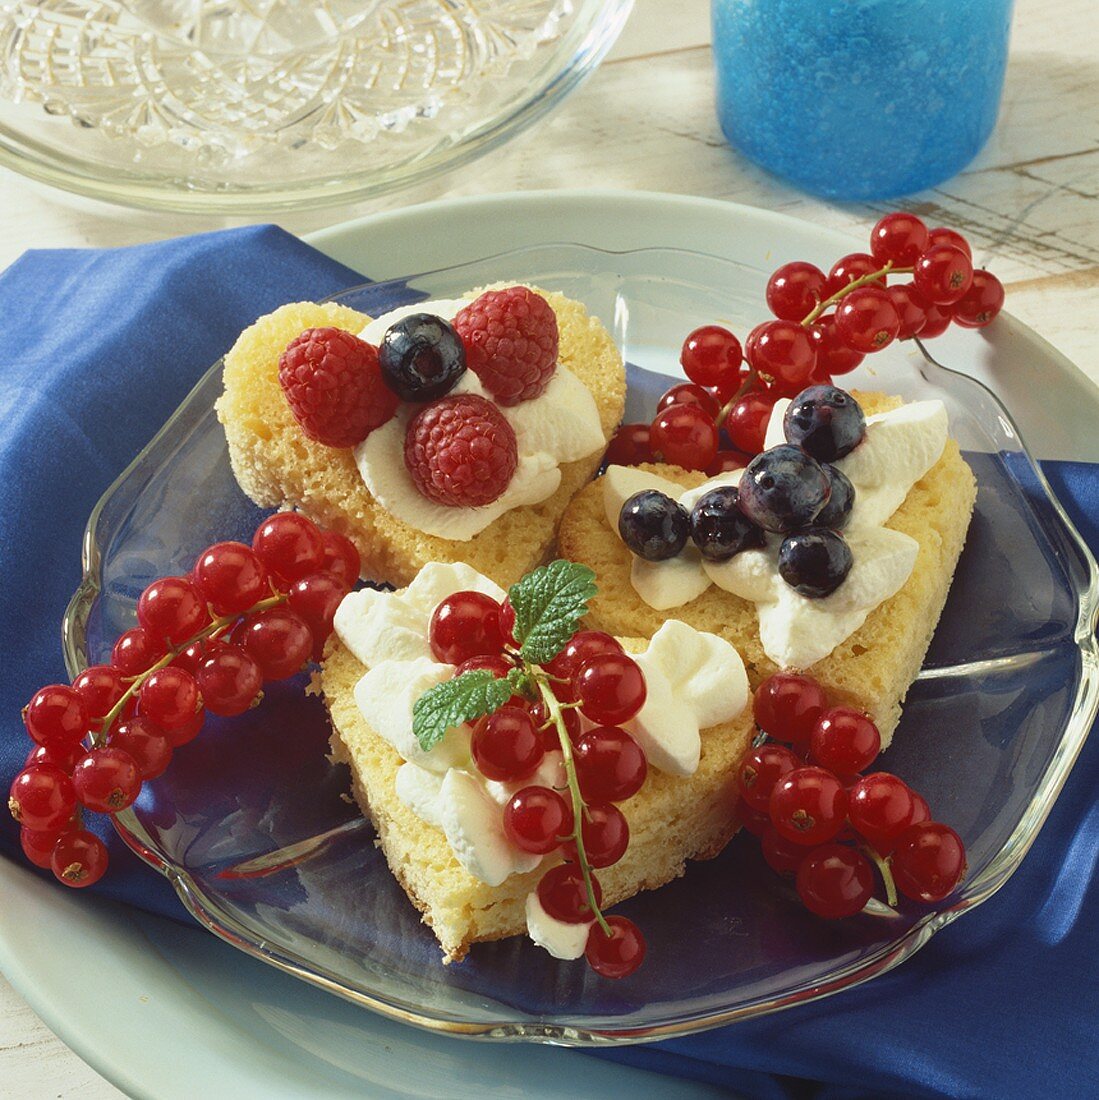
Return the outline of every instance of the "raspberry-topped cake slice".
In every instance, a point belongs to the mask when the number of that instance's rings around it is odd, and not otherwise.
[[[428,561],[466,560],[506,584],[547,556],[566,503],[593,474],[624,406],[624,364],[606,330],[575,301],[521,285],[402,307],[374,320],[339,305],[290,304],[263,318],[243,334],[225,359],[225,390],[216,407],[226,431],[234,473],[245,492],[260,505],[296,508],[354,540],[372,579],[405,584]]]

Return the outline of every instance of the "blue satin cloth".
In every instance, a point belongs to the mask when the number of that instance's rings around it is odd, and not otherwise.
[[[101,494],[163,423],[200,376],[254,318],[290,300],[319,298],[362,282],[364,278],[273,227],[262,225],[123,249],[29,252],[0,277],[0,658],[0,785],[5,791],[30,747],[18,713],[37,686],[64,678],[58,624],[80,577],[79,553],[85,520]],[[1052,814],[1018,872],[993,899],[942,932],[905,965],[865,986],[807,1006],[690,1037],[645,1046],[595,1052],[598,1056],[714,1084],[736,1094],[764,1098],[929,1096],[1076,1097],[1099,1095],[1099,879],[1099,739],[1085,747]],[[111,871],[93,890],[151,911],[190,921],[166,881],[137,861],[100,817],[96,826],[111,846]],[[1093,551],[1099,551],[1099,466],[1047,462],[1044,471]],[[15,824],[0,816],[0,854],[23,861]]]

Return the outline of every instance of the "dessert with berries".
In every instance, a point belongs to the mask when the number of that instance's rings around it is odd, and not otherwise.
[[[507,592],[464,563],[428,563],[407,588],[391,593],[364,589],[346,596],[335,615],[336,644],[326,656],[319,682],[333,720],[332,755],[350,765],[355,798],[374,822],[391,869],[438,938],[447,961],[463,958],[471,944],[526,932],[559,959],[588,958],[598,972],[618,978],[634,969],[644,952],[643,931],[606,909],[642,890],[656,888],[682,873],[686,860],[717,855],[736,828],[735,765],[749,746],[753,728],[745,669],[735,649],[721,638],[671,618],[646,641],[577,629],[595,589],[589,568],[557,560],[528,574]]]
[[[427,561],[465,561],[505,585],[548,556],[565,504],[596,471],[608,439],[621,417],[625,392],[624,366],[610,335],[579,303],[557,294],[510,286],[399,308],[375,320],[337,304],[292,303],[260,319],[240,337],[225,359],[225,390],[216,407],[226,432],[233,470],[244,491],[261,506],[295,507],[354,541],[373,580],[406,585]]]

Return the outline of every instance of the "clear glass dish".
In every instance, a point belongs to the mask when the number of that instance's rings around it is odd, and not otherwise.
[[[633,0],[486,0],[457,4],[447,0],[273,0],[210,5],[188,0],[10,0],[0,4],[0,163],[52,185],[114,202],[171,210],[270,216],[281,211],[351,202],[431,177],[488,151],[542,117],[592,71],[618,37]]]
[[[116,822],[125,841],[171,881],[194,917],[228,942],[290,973],[400,1020],[457,1035],[574,1044],[634,1042],[707,1028],[822,997],[885,972],[915,952],[931,935],[996,892],[1022,860],[1066,779],[1099,706],[1099,653],[1093,633],[1097,605],[1096,566],[1026,451],[1009,414],[983,386],[904,347],[887,349],[848,380],[853,385],[945,401],[955,435],[979,478],[975,517],[942,620],[885,764],[925,793],[936,816],[958,828],[969,850],[970,872],[958,893],[934,908],[914,905],[830,924],[811,917],[765,865],[752,838],[738,836],[718,859],[692,866],[683,879],[620,906],[643,926],[651,946],[644,968],[624,982],[603,982],[580,963],[558,963],[523,938],[476,946],[463,964],[443,967],[435,941],[373,847],[373,829],[346,800],[347,772],[327,762],[327,721],[321,700],[304,695],[302,679],[274,686],[260,707],[237,719],[213,722]],[[65,617],[64,640],[69,672],[106,658],[116,635],[133,624],[136,598],[149,579],[188,568],[201,548],[218,539],[247,536],[260,516],[234,482],[213,405],[220,388],[220,364],[215,364],[164,428],[107,493],[88,521],[84,580]],[[529,281],[576,296],[608,325],[631,365],[627,419],[649,416],[668,375],[678,375],[678,345],[690,327],[718,319],[742,330],[760,316],[766,272],[706,255],[667,248],[614,253],[564,243],[526,249],[456,267],[347,291],[338,299],[368,313],[505,279]]]

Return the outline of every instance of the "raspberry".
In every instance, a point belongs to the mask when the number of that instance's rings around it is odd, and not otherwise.
[[[306,329],[289,343],[279,359],[279,382],[295,417],[307,438],[331,447],[353,447],[394,415],[399,399],[384,383],[381,376],[377,349],[350,333],[335,327]]]
[[[405,463],[419,491],[427,498],[443,505],[472,507],[491,503],[504,492],[518,464],[517,443],[514,431],[497,407],[484,398],[473,394],[463,394],[444,398],[422,408],[408,425],[404,453]]]
[[[545,389],[555,369],[558,351],[558,331],[556,315],[546,300],[526,287],[516,286],[507,289],[487,291],[459,312],[452,322],[465,347],[467,364],[477,375],[486,389],[501,405],[510,406],[539,396]]]

